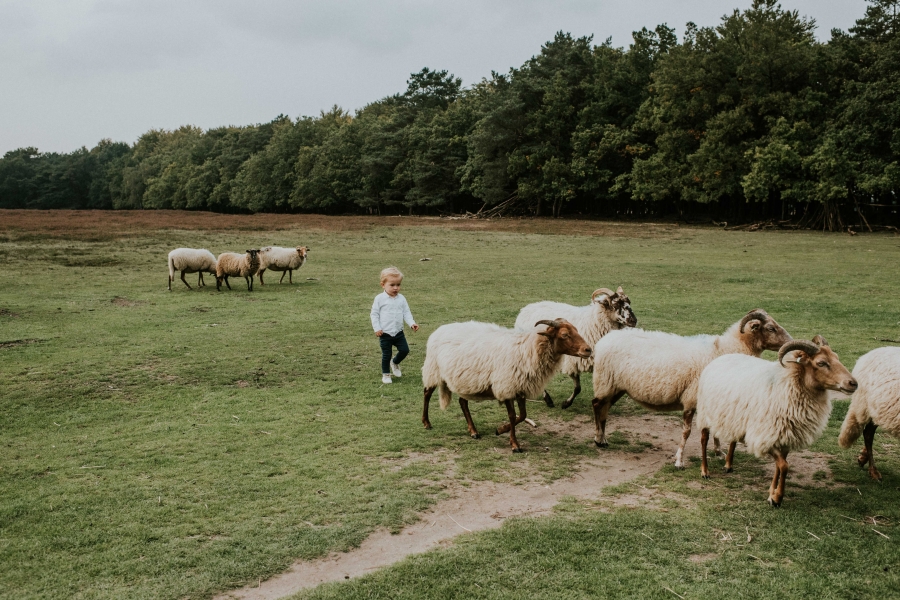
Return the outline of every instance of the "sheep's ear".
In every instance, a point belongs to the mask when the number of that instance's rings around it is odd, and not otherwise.
[[[616,291],[617,294],[624,294],[624,290],[623,290],[622,286],[618,286],[617,290]]]
[[[829,345],[826,339],[820,335],[816,335],[813,339],[812,342],[818,345],[819,346],[829,346]]]
[[[761,327],[762,323],[760,321],[754,320],[749,323],[747,327],[752,331],[754,332],[758,331]]]

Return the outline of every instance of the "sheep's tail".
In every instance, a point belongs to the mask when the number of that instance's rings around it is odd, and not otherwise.
[[[175,269],[174,264],[174,259],[171,255],[168,258],[168,263],[169,275],[168,284],[171,284],[174,280]]]
[[[838,439],[839,445],[843,448],[850,448],[853,444],[860,436],[866,423],[868,422],[868,418],[864,419],[860,419],[854,410],[853,402],[851,400],[851,405],[848,410],[847,414],[841,428]]]
[[[451,391],[445,382],[442,381],[439,385],[440,402],[440,406],[442,410],[446,410],[450,403],[452,399],[452,395]]]

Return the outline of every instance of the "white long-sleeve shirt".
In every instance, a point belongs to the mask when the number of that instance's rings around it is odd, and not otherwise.
[[[371,312],[371,321],[374,332],[380,330],[389,335],[393,336],[403,331],[404,321],[411,326],[415,324],[414,320],[405,297],[399,293],[394,297],[389,296],[385,291],[375,297]]]

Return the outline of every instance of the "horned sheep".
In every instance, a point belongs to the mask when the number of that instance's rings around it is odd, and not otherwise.
[[[600,338],[612,330],[633,327],[638,323],[630,304],[630,300],[620,285],[615,293],[605,287],[595,290],[591,296],[591,303],[586,306],[575,306],[558,302],[546,301],[529,304],[520,310],[515,323],[516,329],[527,330],[531,328],[531,324],[539,320],[560,317],[568,319],[592,348]],[[593,371],[593,361],[589,358],[579,358],[572,356],[564,356],[559,370],[570,377],[574,384],[574,390],[568,399],[560,406],[564,409],[569,408],[575,398],[581,392],[580,373]],[[543,398],[548,407],[553,407],[554,403],[549,393],[544,389]]]
[[[260,284],[264,285],[263,275],[266,270],[277,271],[282,271],[282,275],[279,281],[280,284],[287,273],[289,277],[289,283],[292,284],[292,272],[305,264],[309,248],[305,246],[298,246],[295,248],[287,248],[274,246],[270,246],[261,249],[259,252],[260,263],[258,275]]]
[[[442,325],[428,339],[422,373],[424,389],[424,401],[422,421],[426,429],[432,429],[428,413],[430,399],[435,389],[439,389],[440,407],[446,409],[452,398],[452,393],[457,393],[470,436],[476,440],[479,436],[468,408],[468,401],[497,400],[506,406],[509,422],[496,430],[497,436],[509,430],[512,452],[522,452],[515,434],[515,426],[526,418],[526,400],[540,396],[549,380],[555,373],[564,354],[586,358],[590,357],[592,350],[573,325],[564,319],[541,321],[534,326],[547,325],[545,330],[532,329],[526,332],[475,321]],[[518,418],[513,405],[513,399],[517,402],[519,410]]]
[[[231,289],[228,279],[230,276],[239,277],[244,277],[247,283],[248,290],[252,292],[253,286],[253,278],[259,268],[259,249],[249,249],[243,254],[228,252],[219,255],[216,268],[217,290],[221,289],[221,283],[224,281],[229,290]]]
[[[775,473],[769,489],[768,503],[776,508],[782,503],[788,466],[787,459],[789,452],[807,448],[821,435],[827,424],[832,408],[828,389],[851,394],[857,389],[858,383],[821,336],[816,336],[813,341],[799,340],[790,341],[781,347],[777,363],[750,356],[735,354],[718,357],[705,368],[699,380],[696,409],[698,425],[701,429],[701,476],[709,479],[706,448],[710,434],[730,443],[743,442],[749,451],[758,457],[771,456],[775,462]],[[731,471],[733,455],[730,450],[725,467],[726,473]],[[786,365],[784,358],[791,353]]]
[[[626,393],[643,407],[658,411],[683,411],[682,439],[675,455],[675,467],[684,468],[683,451],[690,432],[696,405],[697,384],[702,371],[713,359],[726,354],[742,354],[758,356],[765,350],[777,350],[792,338],[778,323],[762,309],[754,309],[720,335],[697,335],[688,337],[657,331],[646,331],[639,329],[623,329],[612,331],[598,341],[594,349],[593,387],[595,396],[592,402],[596,431],[594,441],[598,447],[608,447],[605,431],[608,412],[611,406]]]
[[[168,255],[168,268],[169,272],[168,283],[168,290],[171,291],[171,285],[174,280],[176,270],[181,272],[181,279],[188,289],[192,289],[185,279],[185,273],[198,273],[198,287],[205,286],[203,272],[216,276],[216,258],[208,249],[178,248],[171,251]]]
[[[853,396],[839,435],[839,444],[844,448],[850,448],[862,433],[864,440],[864,446],[858,457],[858,464],[862,469],[868,464],[869,477],[879,481],[883,478],[875,466],[872,445],[876,429],[880,426],[894,436],[900,436],[900,347],[883,347],[871,351],[859,358],[853,370],[853,375],[859,384],[859,389]]]

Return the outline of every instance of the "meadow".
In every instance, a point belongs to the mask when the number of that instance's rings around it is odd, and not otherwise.
[[[485,480],[508,484],[510,495],[524,479],[554,480],[577,472],[582,462],[606,452],[640,452],[645,440],[613,435],[610,449],[596,449],[591,439],[519,428],[524,454],[512,455],[505,436],[469,440],[459,408],[431,411],[432,431],[422,428],[420,369],[428,335],[443,323],[473,319],[511,326],[520,307],[544,298],[586,305],[594,288],[625,286],[641,327],[685,334],[721,332],[752,308],[763,307],[797,339],[823,334],[850,369],[861,354],[900,338],[900,236],[803,232],[741,232],[681,225],[542,220],[463,221],[400,217],[239,216],[153,211],[128,212],[0,211],[0,537],[0,598],[205,598],[280,573],[294,561],[352,549],[378,528],[399,531],[458,486]],[[499,530],[463,535],[450,546],[416,556],[365,577],[301,592],[297,598],[696,598],[731,597],[891,598],[899,585],[900,441],[878,433],[875,448],[884,483],[874,483],[854,463],[858,448],[841,450],[835,441],[848,401],[837,399],[828,430],[812,449],[826,456],[828,466],[807,480],[789,479],[782,509],[767,506],[768,464],[738,451],[735,473],[700,484],[698,460],[681,472],[668,465],[634,482],[663,499],[646,505],[622,506],[613,501],[635,485],[610,487],[595,501],[564,500],[549,517],[509,519]],[[166,253],[179,246],[238,251],[269,244],[310,246],[309,262],[294,274],[294,285],[277,284],[278,274],[248,293],[241,281],[218,293],[210,275],[205,288],[189,290],[178,280],[166,291]],[[402,378],[387,386],[380,383],[380,354],[368,317],[381,268],[391,263],[406,273],[403,291],[422,330],[407,334],[411,347]],[[568,411],[529,403],[529,415],[541,423],[562,422],[590,415],[591,379],[584,377],[582,395]],[[486,432],[506,416],[495,403],[471,404],[474,422]],[[613,408],[609,427],[614,433],[616,416],[641,412],[625,398]],[[567,378],[557,377],[549,391],[561,399],[572,389]],[[696,458],[699,435],[695,431],[687,455]]]

